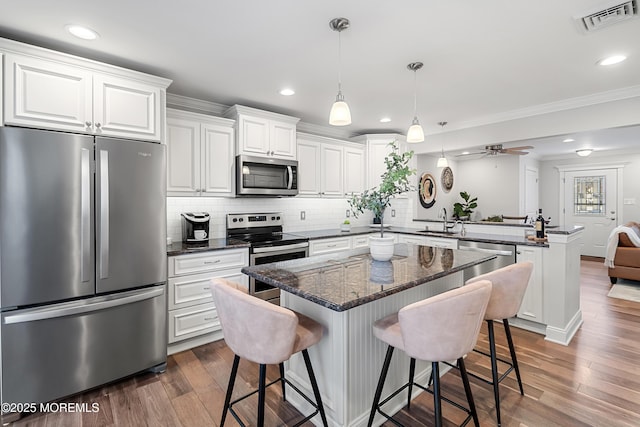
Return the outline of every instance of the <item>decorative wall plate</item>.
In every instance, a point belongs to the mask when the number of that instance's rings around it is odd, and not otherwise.
[[[418,196],[421,204],[424,208],[428,208],[432,207],[435,203],[436,189],[436,182],[433,176],[429,173],[423,173],[420,180],[419,188],[419,192]]]
[[[450,167],[446,167],[442,170],[441,177],[441,182],[443,190],[447,193],[452,189],[454,181],[453,173]]]

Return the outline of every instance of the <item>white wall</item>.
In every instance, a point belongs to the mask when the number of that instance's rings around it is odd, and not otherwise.
[[[291,232],[306,230],[337,229],[346,218],[345,214],[350,207],[345,199],[313,198],[294,197],[290,198],[225,198],[203,197],[167,197],[167,237],[171,237],[175,241],[181,241],[181,212],[203,211],[210,213],[210,238],[223,238],[226,233],[226,214],[235,213],[283,212],[284,216],[284,231]],[[385,213],[384,222],[397,226],[410,226],[413,215],[412,199],[395,199]],[[367,212],[356,219],[351,214],[350,221],[353,226],[365,226],[373,222],[371,212]],[[306,219],[300,220],[300,211],[305,211]],[[396,216],[392,217],[392,210],[395,210]]]
[[[540,166],[540,199],[545,217],[551,215],[553,223],[557,223],[560,214],[559,189],[559,175],[558,166],[579,165],[591,166],[600,165],[625,165],[623,169],[623,180],[622,185],[623,199],[635,199],[635,204],[623,206],[622,216],[618,222],[623,224],[629,221],[640,221],[640,153],[631,154],[604,156],[598,156],[594,154],[586,158],[574,157],[576,158],[541,161]]]
[[[454,174],[454,185],[449,193],[445,193],[440,182],[442,170],[436,167],[437,158],[429,155],[418,155],[418,176],[426,172],[431,173],[436,180],[437,189],[436,196],[436,202],[433,207],[426,209],[422,207],[417,199],[414,204],[416,212],[416,219],[436,219],[441,208],[445,207],[450,218],[453,214],[453,203],[458,202],[464,202],[459,193],[464,190],[473,197],[478,197],[478,206],[474,211],[471,220],[477,220],[494,215],[515,215],[519,213],[520,199],[520,162],[517,156],[490,156],[473,160],[456,161],[448,158],[449,164]]]

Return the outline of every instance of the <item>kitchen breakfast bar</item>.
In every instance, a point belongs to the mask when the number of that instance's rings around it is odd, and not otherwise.
[[[367,248],[326,255],[243,268],[243,273],[281,289],[281,305],[309,316],[324,325],[324,335],[321,341],[309,351],[317,378],[329,424],[333,426],[364,426],[367,422],[377,382],[387,346],[373,336],[372,325],[375,321],[409,304],[461,286],[465,269],[492,259],[496,255],[408,244],[396,244],[393,258],[386,262],[372,261]],[[392,362],[385,386],[385,393],[396,389],[408,380],[409,358],[400,351]],[[287,379],[307,393],[312,393],[302,357],[297,353],[285,365]],[[430,363],[419,361],[416,365],[416,380],[426,383],[430,370]],[[287,393],[287,400],[304,413],[308,413],[311,407],[295,393]],[[406,405],[406,395],[396,396],[386,407],[389,413],[395,413]],[[382,424],[383,418],[378,415],[374,424]],[[312,421],[318,425],[320,419],[317,415]]]

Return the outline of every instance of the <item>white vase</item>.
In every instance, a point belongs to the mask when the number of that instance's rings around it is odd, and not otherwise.
[[[380,261],[387,261],[391,259],[393,255],[394,251],[394,237],[377,237],[369,236],[369,245],[371,257],[375,260]]]

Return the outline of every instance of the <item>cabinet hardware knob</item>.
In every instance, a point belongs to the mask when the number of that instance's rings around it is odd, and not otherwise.
[[[88,121],[85,122],[86,127],[90,127],[92,126],[92,122]]]
[[[96,123],[95,126],[98,130],[99,129],[101,128],[101,123]]]

